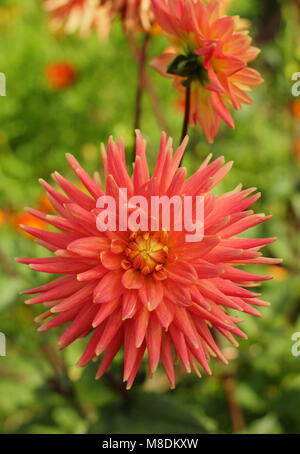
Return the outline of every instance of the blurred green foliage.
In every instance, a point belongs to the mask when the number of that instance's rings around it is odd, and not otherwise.
[[[130,152],[133,144],[132,132],[136,78],[135,61],[119,26],[115,25],[110,41],[100,44],[95,36],[82,41],[77,36],[58,38],[50,34],[45,15],[38,3],[19,0],[5,0],[0,6],[0,70],[7,76],[7,96],[0,98],[0,204],[2,216],[6,216],[0,227],[0,330],[7,336],[7,357],[0,357],[0,433],[230,433],[238,426],[240,431],[248,433],[300,433],[300,358],[291,355],[291,335],[300,329],[300,200],[299,155],[294,154],[300,139],[300,120],[291,115],[291,75],[300,69],[300,43],[296,35],[299,28],[299,1],[241,0],[233,2],[232,12],[251,20],[255,41],[263,50],[255,65],[265,77],[265,84],[254,91],[255,104],[235,114],[236,130],[230,131],[224,126],[214,145],[205,144],[198,129],[191,134],[193,140],[201,140],[194,152],[186,155],[184,163],[191,173],[209,152],[235,162],[232,172],[220,186],[219,191],[228,190],[242,182],[245,187],[256,186],[263,194],[255,210],[273,214],[273,220],[253,230],[250,235],[277,236],[279,241],[267,248],[270,256],[281,256],[285,265],[266,270],[276,279],[263,285],[263,298],[273,303],[271,308],[264,309],[262,320],[246,318],[245,329],[249,336],[248,341],[241,341],[239,350],[224,346],[234,358],[229,366],[213,364],[214,375],[200,380],[192,376],[185,376],[179,369],[177,390],[169,391],[162,372],[150,381],[141,372],[134,389],[125,396],[115,390],[113,380],[121,375],[121,355],[114,362],[111,379],[94,380],[96,364],[79,371],[75,364],[86,341],[79,340],[62,353],[56,354],[57,331],[38,335],[33,320],[39,309],[26,307],[18,293],[22,289],[33,287],[46,279],[20,265],[14,265],[13,257],[44,254],[29,238],[19,233],[12,219],[27,205],[36,206],[41,193],[37,180],[40,176],[48,180],[52,171],[57,170],[69,176],[64,154],[71,151],[91,173],[99,166],[99,141],[106,141],[109,135],[124,136]],[[150,70],[150,74],[171,133],[177,141],[180,134],[181,116],[176,107],[177,98],[169,81]],[[77,70],[76,82],[67,89],[59,91],[51,90],[45,76],[46,64],[68,60]],[[144,100],[143,131],[149,143],[149,156],[153,165],[158,147],[160,128],[152,112],[150,100],[147,95]],[[157,55],[166,44],[161,36],[152,39],[150,55]]]

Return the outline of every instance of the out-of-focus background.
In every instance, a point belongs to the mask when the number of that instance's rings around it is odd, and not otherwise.
[[[0,0],[0,69],[7,77],[6,97],[0,97],[0,331],[6,335],[6,356],[0,356],[0,433],[170,433],[300,433],[300,356],[292,355],[292,335],[300,330],[300,100],[291,96],[292,74],[300,70],[300,45],[299,32],[300,2],[291,0],[238,0],[233,2],[231,11],[251,21],[251,33],[262,52],[255,65],[265,78],[265,84],[254,91],[254,105],[234,114],[236,130],[222,129],[214,145],[210,146],[201,138],[199,144],[184,160],[191,173],[209,152],[235,162],[234,168],[218,190],[228,190],[240,183],[247,187],[255,186],[263,193],[255,210],[273,214],[273,220],[252,231],[250,235],[277,236],[279,241],[267,248],[269,255],[284,258],[283,266],[266,267],[266,273],[274,275],[274,280],[263,285],[263,298],[273,303],[271,308],[263,309],[263,319],[247,318],[244,328],[250,340],[241,340],[239,350],[225,344],[226,353],[232,360],[229,366],[213,364],[214,376],[200,379],[184,375],[179,369],[177,389],[170,391],[162,370],[151,380],[141,373],[133,390],[125,396],[114,388],[114,380],[121,376],[122,358],[118,355],[109,378],[93,381],[97,364],[79,370],[75,365],[86,341],[81,339],[59,354],[56,348],[57,332],[38,334],[33,319],[39,312],[38,308],[25,306],[19,292],[49,279],[14,262],[14,256],[37,256],[43,254],[41,248],[19,230],[18,223],[30,224],[34,221],[23,211],[23,206],[33,206],[49,213],[51,209],[38,183],[39,176],[49,181],[52,170],[71,176],[63,155],[71,151],[91,173],[99,166],[99,143],[112,135],[125,137],[130,152],[133,144],[133,125],[136,70],[135,60],[119,24],[115,24],[109,41],[102,45],[94,34],[87,39],[54,36],[50,33],[46,16],[40,1]],[[148,141],[150,160],[154,163],[162,124],[178,141],[182,118],[181,107],[169,81],[148,69],[157,94],[145,95],[142,129]],[[150,54],[154,56],[165,47],[164,37],[157,36],[152,39]],[[158,121],[151,107],[153,103],[164,114]],[[200,131],[196,130],[191,136],[191,151]]]

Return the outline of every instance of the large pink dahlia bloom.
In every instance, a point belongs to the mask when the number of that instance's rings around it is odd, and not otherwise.
[[[260,84],[263,80],[257,71],[248,67],[248,63],[255,59],[260,50],[251,45],[251,39],[246,30],[241,30],[241,22],[238,17],[225,16],[225,12],[229,2],[224,0],[152,0],[152,5],[156,21],[167,34],[170,41],[170,46],[161,56],[154,59],[152,64],[155,69],[165,76],[173,79],[175,87],[182,92],[185,90],[184,85],[191,84],[191,94],[190,125],[200,125],[208,142],[212,143],[219,130],[221,120],[225,121],[230,127],[234,128],[234,123],[228,108],[240,109],[243,104],[253,104],[247,93],[254,86]]]
[[[177,356],[187,372],[193,371],[200,376],[199,366],[210,375],[209,358],[215,356],[227,363],[212,334],[212,327],[236,346],[235,336],[246,337],[239,327],[240,317],[232,314],[232,310],[256,316],[260,315],[255,306],[267,306],[256,293],[246,288],[270,278],[241,270],[237,266],[249,264],[274,264],[279,260],[262,257],[260,248],[274,241],[274,238],[252,239],[237,236],[242,232],[270,218],[247,209],[260,197],[254,188],[243,190],[241,184],[231,192],[216,196],[211,191],[228,173],[232,164],[225,164],[222,157],[210,162],[211,156],[206,159],[195,174],[186,179],[186,169],[179,166],[187,140],[173,153],[171,140],[162,135],[158,159],[152,176],[150,177],[145,153],[146,145],[141,134],[137,132],[136,157],[132,177],[127,172],[123,140],[115,142],[110,138],[107,150],[103,147],[106,185],[102,187],[99,178],[91,178],[72,155],[67,155],[68,162],[86,190],[82,191],[56,172],[52,176],[63,192],[59,192],[42,179],[41,183],[59,216],[47,215],[31,208],[27,211],[60,231],[52,231],[23,226],[24,230],[37,238],[38,243],[52,252],[53,256],[46,258],[21,258],[16,260],[36,271],[64,275],[44,285],[24,292],[24,294],[39,294],[27,300],[27,304],[42,304],[48,309],[37,319],[44,322],[38,330],[45,331],[57,326],[68,325],[58,341],[62,349],[80,337],[91,336],[78,365],[82,366],[101,354],[102,360],[96,377],[102,377],[119,350],[124,347],[124,379],[130,389],[146,351],[151,374],[155,372],[161,361],[172,387],[175,386],[174,360]],[[131,231],[99,232],[95,221],[101,210],[95,206],[99,196],[110,195],[118,202],[118,188],[126,188],[129,196],[142,195],[148,200],[150,196],[199,195],[204,196],[204,238],[196,243],[185,242],[185,231]]]

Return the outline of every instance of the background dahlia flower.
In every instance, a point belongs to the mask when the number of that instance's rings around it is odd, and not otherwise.
[[[247,93],[252,87],[262,83],[263,79],[257,71],[246,66],[259,54],[259,49],[251,45],[251,39],[246,30],[242,30],[245,24],[237,17],[225,16],[228,2],[223,0],[212,0],[208,1],[200,0],[152,0],[152,5],[156,20],[160,26],[168,35],[170,42],[170,46],[163,54],[152,61],[152,66],[164,76],[174,79],[174,85],[180,92],[185,92],[185,86],[190,85],[191,95],[191,101],[189,120],[191,125],[200,125],[208,142],[212,143],[219,130],[220,120],[224,120],[230,127],[234,129],[234,123],[228,108],[240,109],[242,104],[253,104]]]
[[[43,0],[46,9],[50,14],[52,28],[56,31],[62,31],[68,34],[79,31],[82,36],[87,36],[94,28],[101,39],[105,39],[110,31],[113,20],[117,17],[120,17],[126,31],[141,30],[145,30],[151,28],[151,19],[150,0]]]
[[[162,134],[158,159],[152,176],[150,176],[145,152],[146,146],[141,134],[137,131],[136,156],[132,177],[127,172],[123,141],[109,140],[107,152],[102,148],[105,167],[106,187],[102,187],[99,179],[91,178],[72,155],[67,155],[67,161],[87,191],[80,190],[57,172],[52,177],[64,193],[56,190],[44,180],[40,181],[58,215],[48,215],[34,209],[28,209],[29,213],[55,227],[59,232],[21,226],[25,231],[36,237],[39,244],[51,251],[53,255],[47,258],[18,258],[19,263],[28,264],[34,271],[63,275],[46,284],[22,293],[37,295],[27,300],[27,304],[42,304],[48,309],[36,319],[44,322],[38,330],[42,332],[58,326],[68,325],[59,339],[60,348],[64,348],[80,337],[91,335],[86,348],[78,364],[82,366],[101,354],[102,361],[97,373],[98,378],[103,375],[119,350],[124,347],[124,381],[131,387],[146,351],[150,373],[154,373],[161,362],[167,374],[171,387],[175,386],[174,360],[178,357],[187,373],[193,371],[200,376],[199,366],[208,374],[212,374],[209,365],[210,356],[215,356],[227,363],[211,332],[213,328],[236,346],[235,336],[247,338],[238,326],[242,318],[232,314],[231,310],[257,316],[261,315],[255,306],[267,306],[250,287],[270,278],[242,270],[236,266],[252,264],[276,264],[279,260],[263,257],[259,249],[275,240],[274,238],[252,239],[237,236],[242,232],[270,218],[262,214],[255,214],[248,208],[261,196],[253,188],[243,190],[241,184],[230,192],[215,197],[211,190],[229,173],[232,163],[225,164],[222,156],[211,163],[209,155],[192,177],[186,178],[186,168],[179,167],[188,139],[173,153],[171,140]],[[185,231],[121,231],[100,233],[96,226],[96,219],[100,211],[96,206],[97,199],[104,194],[114,197],[118,205],[118,188],[127,188],[128,196],[141,195],[148,199],[153,195],[202,195],[204,199],[205,227],[203,240],[197,243],[185,242]]]
[[[137,31],[150,30],[152,25],[152,21],[153,17],[151,7],[151,0],[103,0],[103,3],[109,4],[111,14],[115,16],[120,15],[123,24],[126,31]]]
[[[110,30],[111,20],[108,7],[98,0],[43,0],[44,6],[46,10],[50,15],[50,20],[51,28],[56,32],[64,32],[62,33],[70,34],[78,31],[82,36],[86,36],[90,34],[91,30],[95,29],[101,39],[106,38]]]
[[[52,89],[57,90],[62,90],[69,87],[73,85],[77,77],[77,73],[76,69],[72,63],[65,61],[55,62],[47,64],[45,69],[45,73],[47,82]]]

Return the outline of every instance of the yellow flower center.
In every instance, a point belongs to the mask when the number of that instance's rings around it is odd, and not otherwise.
[[[161,271],[168,258],[169,250],[167,245],[163,241],[161,233],[153,233],[135,232],[131,234],[129,243],[125,251],[126,256],[132,267],[146,275],[156,271]]]

